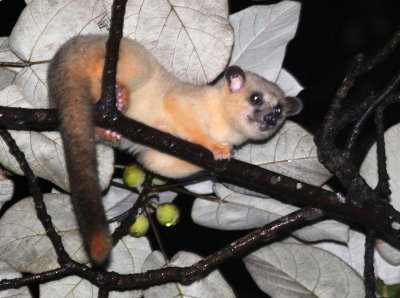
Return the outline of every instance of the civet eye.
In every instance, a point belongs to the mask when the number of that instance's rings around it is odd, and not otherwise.
[[[274,107],[274,111],[275,115],[280,115],[282,111],[282,106],[279,104]]]
[[[254,105],[258,106],[262,104],[263,103],[263,99],[262,94],[255,92],[256,93],[252,93],[249,97],[249,102]]]

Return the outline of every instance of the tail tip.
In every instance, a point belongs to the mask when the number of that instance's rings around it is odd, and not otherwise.
[[[93,235],[91,240],[90,247],[90,255],[93,262],[97,265],[102,265],[107,259],[110,253],[111,247],[111,240],[109,234],[106,232],[97,232],[97,233]]]

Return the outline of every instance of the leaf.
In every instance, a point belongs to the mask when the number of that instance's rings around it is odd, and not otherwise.
[[[381,256],[379,253],[375,252],[375,262],[374,266],[375,266],[376,277],[382,280],[383,280],[386,285],[396,285],[400,284],[400,265],[393,265],[389,263],[383,258]]]
[[[68,276],[68,277],[46,283],[40,284],[40,298],[51,298],[55,297],[55,292],[58,297],[82,297],[93,298],[98,297],[97,292],[97,287],[90,283],[90,281],[84,279],[77,276]]]
[[[106,13],[101,1],[91,0],[84,1],[76,0],[34,0],[25,7],[12,31],[10,38],[10,45],[13,51],[18,57],[27,61],[46,61],[51,59],[55,52],[65,41],[74,36],[79,34],[102,33],[107,34],[106,29],[100,30],[97,24]],[[16,84],[23,97],[35,108],[44,108],[48,107],[47,91],[46,84],[46,75],[48,63],[45,62],[24,68],[18,75]]]
[[[227,0],[184,1],[180,0],[138,1],[128,1],[125,15],[124,30],[125,35],[142,43],[156,58],[164,67],[181,80],[198,84],[202,84],[213,81],[225,68],[230,57],[233,40],[233,32],[228,20],[228,11]],[[110,15],[111,0],[106,0],[105,4]]]
[[[282,68],[275,82],[283,91],[286,97],[287,96],[297,96],[299,92],[303,89],[302,87],[297,81],[289,72]]]
[[[264,77],[270,81],[276,82],[281,69],[287,43],[295,36],[299,18],[301,5],[297,2],[291,1],[283,1],[277,4],[266,6],[255,5],[231,15],[230,20],[235,32],[235,39],[230,64],[241,66],[247,70],[254,72]]]
[[[387,158],[386,165],[388,173],[390,178],[389,182],[390,186],[390,189],[392,193],[390,197],[391,199],[391,203],[395,209],[400,210],[400,172],[398,167],[400,159],[400,143],[398,137],[400,133],[400,124],[396,124],[398,125],[393,126],[386,131],[384,135],[386,147],[386,154]],[[370,149],[367,154],[362,164],[360,169],[360,173],[364,178],[369,185],[374,189],[378,182],[377,160],[376,153],[376,142]]]
[[[285,204],[271,198],[267,199],[258,197],[254,197],[236,193],[226,188],[221,184],[215,184],[214,188],[215,194],[222,200],[217,202],[213,202],[201,199],[196,199],[192,209],[192,218],[195,223],[208,227],[225,230],[231,230],[252,229],[260,227],[300,208]],[[348,226],[333,220],[325,220],[294,231],[292,234],[306,241],[316,241],[330,239],[341,242],[347,242],[348,238]]]
[[[0,260],[5,261],[16,270],[23,272],[28,272],[37,273],[54,269],[59,267],[54,249],[50,241],[46,235],[43,227],[37,217],[32,198],[25,198],[14,205],[0,218]],[[44,198],[47,210],[51,216],[55,229],[60,235],[65,248],[72,258],[78,262],[86,262],[87,258],[83,248],[75,217],[72,210],[69,197],[61,194],[46,194]]]
[[[142,267],[147,258],[152,252],[149,240],[145,237],[136,238],[128,235],[121,239],[116,246],[112,250],[111,262],[108,270],[117,272],[121,274],[126,274],[137,273],[142,272]],[[114,224],[114,228],[118,225]]]
[[[365,236],[360,233],[350,229],[349,234],[349,240],[347,244],[340,243],[328,241],[324,241],[312,244],[313,247],[319,248],[331,253],[338,257],[345,262],[357,272],[361,276],[363,275],[364,265],[364,248]]]
[[[37,273],[57,268],[59,267],[54,249],[50,241],[46,235],[42,225],[37,217],[32,198],[26,198],[12,206],[4,215],[0,220],[0,260],[6,261],[14,268],[20,271]],[[57,232],[61,237],[65,248],[72,258],[78,262],[89,262],[84,250],[75,215],[70,200],[69,196],[61,194],[46,194],[44,199],[47,210],[51,217],[55,228]],[[150,245],[146,237],[137,238],[131,237],[124,237],[112,251],[111,263],[109,269],[123,274],[140,272],[143,262],[151,252]]]
[[[13,54],[10,49],[9,44],[9,38],[7,37],[0,37],[0,61],[3,62],[14,62],[18,61],[18,57]],[[16,74],[19,70],[18,68],[4,67],[0,67],[0,91],[6,87],[12,84],[15,78]]]
[[[145,272],[149,271],[150,270],[156,270],[162,268],[167,264],[163,255],[160,251],[153,251],[147,258],[143,264],[142,267],[142,271]]]
[[[400,252],[397,248],[392,246],[386,242],[380,239],[376,241],[376,248],[382,258],[386,261],[392,265],[400,265]]]
[[[375,258],[375,264],[374,264],[377,277],[384,281],[385,285],[395,285],[400,284],[400,253],[398,249],[390,245],[386,242],[382,240],[377,239],[375,248],[376,248],[374,256]],[[365,243],[365,235],[361,235],[364,237],[362,239]],[[364,249],[360,253],[364,254]]]
[[[43,284],[40,285],[40,298],[51,298],[55,297],[55,292],[58,297],[77,297],[94,298],[98,297],[98,288],[86,280],[77,276],[71,276]],[[139,298],[143,297],[142,290],[136,290],[132,291],[110,291],[108,298]]]
[[[195,282],[187,286],[182,285],[178,283],[170,283],[152,287],[144,291],[144,298],[156,298],[189,297],[193,298],[198,297],[216,298],[225,297],[236,297],[230,287],[219,272],[218,270],[215,270],[202,279]],[[183,251],[179,252],[172,258],[170,266],[183,267],[190,266],[201,260],[201,257],[192,253]],[[155,251],[148,257],[143,266],[143,272],[150,270],[158,269],[165,266],[165,260],[160,252]]]
[[[192,184],[186,185],[183,187],[190,191],[197,194],[209,194],[213,193],[213,186],[214,182],[211,180],[207,180],[205,181]]]
[[[249,144],[236,151],[234,157],[245,162],[251,163],[274,172],[288,176],[293,178],[313,185],[320,186],[326,182],[332,176],[318,160],[316,149],[312,135],[298,125],[290,121],[286,121],[282,127],[275,136],[266,143],[258,144]]]
[[[355,230],[350,230],[349,235],[349,241],[347,246],[332,242],[323,242],[312,245],[314,246],[323,249],[337,256],[352,267],[353,269],[357,271],[360,276],[363,275],[364,269],[364,257],[365,251],[364,247],[365,243],[365,235]],[[381,255],[382,252],[379,243],[382,240],[377,240],[378,244],[374,253],[374,264],[376,277],[384,281],[385,285],[394,285],[400,283],[400,265],[390,265]],[[385,253],[390,253],[390,258],[393,258],[393,251],[389,251]]]
[[[140,273],[143,263],[152,251],[148,239],[145,237],[138,238],[127,236],[120,240],[116,247],[113,248],[110,266],[108,267],[108,271],[114,271],[123,274],[127,274]],[[41,297],[54,297],[54,292],[59,297],[73,296],[74,297],[98,297],[98,288],[86,280],[76,276],[71,276],[62,279],[40,285],[40,289]],[[109,297],[129,297],[138,298],[143,297],[143,290],[135,290],[122,292],[116,291],[111,291]]]
[[[8,201],[12,198],[14,191],[14,185],[13,181],[7,178],[2,170],[0,168],[0,208],[2,207],[4,203]]]
[[[214,80],[223,70],[228,62],[233,41],[232,29],[228,21],[228,9],[226,0],[210,1],[190,1],[185,2],[163,0],[156,3],[152,1],[129,1],[125,15],[126,21],[124,27],[124,31],[129,37],[137,40],[150,50],[159,61],[176,76],[182,80],[198,83],[205,83]],[[21,70],[16,79],[16,84],[23,97],[36,108],[44,108],[49,106],[47,97],[46,76],[48,63],[58,48],[71,37],[80,34],[108,34],[108,31],[99,24],[102,19],[107,18],[107,10],[110,16],[111,1],[49,0],[35,0],[28,4],[23,11],[10,36],[10,45],[13,51],[18,57],[27,61],[43,61],[43,63],[32,65]]]
[[[22,274],[16,271],[9,266],[6,262],[0,261],[0,280],[7,279],[19,278],[22,277]],[[16,289],[12,289],[2,290],[1,293],[1,297],[32,297],[27,286]]]
[[[398,138],[400,131],[400,123],[391,127],[384,133],[386,154],[386,167],[390,178],[389,182],[391,193],[390,199],[391,203],[395,209],[400,210],[400,174],[398,168],[400,157],[400,143]],[[360,173],[371,187],[375,188],[378,182],[377,155],[377,148],[375,143],[368,152],[360,168]],[[382,257],[388,262],[393,265],[400,265],[400,255],[399,250],[393,247],[381,240],[379,240],[376,246]]]
[[[63,148],[61,138],[59,132],[45,132],[23,131],[10,131],[18,146],[24,153],[27,160],[35,175],[48,180],[54,183],[65,190],[69,189],[68,175],[67,174]],[[99,174],[101,187],[105,189],[108,185],[114,170],[113,164],[114,160],[114,155],[113,151],[110,147],[103,145],[97,145],[97,156],[99,163]],[[24,100],[18,92],[16,86],[12,85],[0,92],[0,105],[5,106],[16,107],[33,108],[30,104]],[[9,151],[8,147],[2,139],[0,139],[0,162],[5,167],[16,174],[23,175],[19,165]]]
[[[264,247],[250,254],[243,259],[246,267],[260,289],[273,297],[326,297],[330,298],[337,297],[364,297],[364,287],[362,279],[352,268],[335,256],[323,250],[309,246],[296,244],[280,243],[274,243],[274,244]]]

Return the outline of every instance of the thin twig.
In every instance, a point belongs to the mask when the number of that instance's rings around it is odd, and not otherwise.
[[[39,61],[36,61],[32,62],[28,61],[10,62],[0,62],[0,67],[12,67],[19,68],[28,67],[33,65],[49,63],[51,61],[49,60],[43,60]]]
[[[350,124],[358,120],[362,115],[366,113],[370,106],[373,105],[376,100],[376,96],[372,95],[364,100],[356,104],[351,105],[344,110],[340,112],[336,120],[335,127],[330,128],[334,131],[333,134],[336,135],[340,131]],[[396,92],[391,95],[387,96],[381,103],[380,105],[385,108],[390,105],[400,101],[400,92]]]
[[[322,130],[322,135],[320,136],[322,141],[326,141],[335,137],[332,133],[333,133],[332,126],[333,128],[337,117],[338,112],[341,108],[343,99],[346,97],[349,91],[353,86],[360,72],[361,67],[364,56],[360,54],[356,56],[350,69],[344,79],[341,85],[338,89],[334,98],[332,101],[330,108],[325,118]]]
[[[39,185],[37,179],[29,165],[25,157],[25,154],[21,151],[13,138],[7,130],[0,128],[0,134],[3,139],[8,146],[10,152],[16,159],[28,182],[30,189],[34,202],[37,215],[43,226],[45,230],[47,235],[52,243],[58,258],[58,261],[61,265],[65,263],[69,260],[69,256],[65,250],[62,243],[61,237],[57,233],[52,223],[51,216],[47,212],[46,207],[43,200],[43,195],[40,190]]]
[[[365,246],[364,265],[364,282],[366,295],[364,296],[367,298],[375,298],[375,281],[374,260],[374,256],[376,236],[375,230],[371,229],[367,229],[366,234]]]
[[[395,89],[400,85],[400,72],[399,72],[375,99],[373,102],[362,116],[357,122],[354,127],[351,135],[347,143],[347,149],[344,153],[348,159],[350,154],[351,149],[354,145],[366,121],[371,115],[374,111],[378,105],[380,105],[385,98],[392,94]]]
[[[399,45],[400,41],[400,27],[393,35],[393,36],[389,42],[387,42],[383,49],[382,49],[372,58],[364,65],[361,71],[363,73],[370,71],[371,69],[375,67],[379,64],[392,53],[393,50]]]
[[[166,263],[169,264],[169,259],[163,244],[161,237],[159,233],[156,225],[151,215],[150,209],[146,206],[145,210],[146,212],[146,216],[147,216],[149,221],[157,243]]]
[[[98,293],[98,298],[105,298],[109,297],[109,294],[110,290],[104,287],[100,287],[102,288],[99,288]]]
[[[384,111],[384,106],[380,105],[375,114],[375,121],[377,136],[377,149],[378,171],[379,181],[375,189],[376,192],[385,200],[391,193],[389,185],[389,177],[386,165],[386,157],[384,135],[384,121],[383,117]],[[366,291],[366,298],[375,298],[375,281],[374,260],[374,256],[376,237],[376,230],[367,227],[366,232],[365,247],[364,264],[365,262],[364,271],[364,283]]]
[[[367,62],[363,64],[364,57],[361,53],[355,57],[354,62],[352,66],[348,72],[341,86],[339,87],[335,97],[332,102],[331,106],[327,115],[325,118],[324,125],[322,131],[325,134],[320,136],[322,142],[327,138],[333,138],[338,131],[335,127],[334,123],[338,123],[337,118],[337,114],[341,107],[341,103],[343,99],[347,96],[348,92],[354,84],[357,78],[373,68],[381,62],[390,55],[393,50],[399,45],[400,41],[400,27],[394,34],[391,40],[387,42],[383,49]],[[359,108],[363,105],[359,105],[358,109]]]
[[[114,241],[114,245],[116,245],[120,239],[124,236],[128,234],[130,226],[134,223],[137,217],[145,211],[145,207],[148,203],[149,199],[151,198],[150,193],[152,192],[151,185],[151,178],[146,175],[146,179],[144,183],[144,186],[132,208],[126,212],[126,217],[122,220],[120,224],[115,230],[112,235]]]
[[[379,180],[377,185],[375,189],[381,198],[387,198],[390,196],[391,192],[390,188],[389,183],[390,178],[387,170],[386,161],[386,155],[384,135],[384,106],[379,106],[375,114],[375,121],[377,137],[377,152],[378,172]]]

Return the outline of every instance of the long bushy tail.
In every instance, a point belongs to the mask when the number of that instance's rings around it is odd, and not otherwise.
[[[73,69],[73,65],[66,65],[70,62],[59,52],[53,59],[49,67],[48,75],[49,97],[56,103],[61,123],[60,129],[64,146],[73,204],[86,248],[93,262],[102,265],[109,255],[112,244],[104,209],[101,200],[101,192],[98,176],[93,117],[94,104],[91,98],[89,80],[86,74],[78,69]]]

